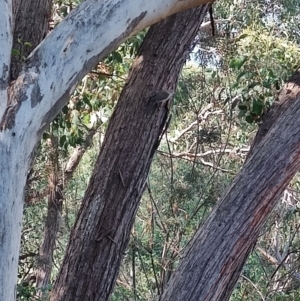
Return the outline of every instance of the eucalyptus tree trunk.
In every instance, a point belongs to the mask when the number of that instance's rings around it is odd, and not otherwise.
[[[49,26],[49,21],[51,17],[52,0],[38,0],[33,2],[27,1],[15,0],[13,3],[13,16],[14,20],[13,37],[13,54],[11,59],[10,78],[11,81],[16,80],[22,68],[22,65],[25,59],[31,52],[44,39],[48,32]],[[40,251],[40,260],[38,261],[37,286],[38,288],[49,281],[50,275],[47,268],[51,267],[52,262],[46,254],[54,247],[54,241],[50,239],[46,240],[48,243],[43,242]],[[52,223],[55,210],[61,206],[56,200],[57,193],[50,189],[50,198],[48,206],[48,210],[51,214],[48,215],[45,223],[47,229],[45,234],[47,237],[51,236],[52,231],[57,228],[56,223]],[[52,171],[51,176],[51,182],[55,182],[55,175]],[[43,266],[46,269],[42,269]]]
[[[13,300],[20,240],[23,192],[33,151],[43,131],[65,104],[77,83],[100,59],[107,55],[129,36],[169,15],[195,5],[203,4],[207,0],[163,0],[159,1],[131,0],[85,1],[54,29],[24,62],[24,68],[14,82],[10,82],[11,51],[13,43],[12,0],[0,1],[0,169],[1,173],[0,190],[0,271],[0,300]],[[298,116],[300,112],[299,71],[281,93],[278,104],[269,112],[274,112],[276,121],[267,128],[268,132],[204,225],[196,234],[184,254],[177,272],[160,300],[228,300],[237,278],[263,223],[274,206],[279,195],[299,168],[300,142],[300,122]],[[132,99],[131,82],[122,94],[121,110],[114,114],[114,126],[118,131],[109,131],[97,165],[102,171],[102,178],[95,171],[91,185],[86,194],[86,201],[80,211],[87,212],[87,216],[80,215],[72,234],[69,250],[59,279],[64,283],[70,283],[64,290],[58,283],[54,291],[58,299],[67,294],[76,294],[72,300],[80,300],[81,292],[72,286],[76,281],[73,264],[82,272],[82,277],[90,278],[101,270],[105,271],[102,277],[112,281],[104,283],[103,299],[109,296],[123,252],[127,243],[130,229],[145,178],[145,174],[158,143],[168,111],[167,106],[154,104],[150,97],[154,90],[173,87],[176,81],[172,76],[159,78],[157,71],[161,69],[162,62],[158,60],[149,72],[144,71],[139,77],[134,76],[134,70],[141,69],[148,60],[140,56],[132,72],[131,81],[141,83]],[[86,282],[87,286],[78,285],[92,301],[100,294]],[[129,129],[136,135],[130,147],[123,141],[133,136],[127,136]],[[167,60],[165,72],[171,72],[173,65],[178,66],[175,61]],[[105,196],[99,193],[98,184],[102,187],[106,186],[105,194],[110,202],[102,202]],[[153,78],[154,82],[142,89],[143,79]],[[86,235],[86,243],[79,244],[82,230]],[[97,219],[106,210],[113,219],[103,216],[102,220]],[[90,269],[83,265],[85,255],[91,255],[87,264]],[[132,107],[135,99],[139,100],[144,106]],[[116,189],[123,198],[118,197],[119,203],[113,198]],[[137,156],[130,162],[125,162],[132,152]],[[118,154],[112,161],[109,156],[110,152]],[[164,47],[169,36],[159,42]],[[101,244],[101,254],[93,252]],[[112,261],[101,261],[101,255]],[[175,44],[180,52],[183,44]],[[126,133],[120,142],[119,133]],[[73,244],[79,247],[71,252]],[[92,248],[90,252],[86,247],[89,243]],[[145,142],[139,150],[140,140]],[[71,270],[70,280],[66,273]],[[115,145],[109,150],[107,145]],[[110,251],[116,258],[109,256]],[[76,256],[76,251],[83,255]],[[133,127],[139,123],[139,128]],[[98,224],[92,224],[96,219]]]
[[[264,118],[264,122],[258,132],[246,163],[233,182],[231,186],[216,206],[204,224],[196,233],[183,254],[177,270],[170,281],[167,289],[159,300],[164,301],[196,300],[203,301],[225,301],[229,299],[240,274],[243,266],[268,216],[291,179],[300,168],[300,121],[299,117],[300,111],[300,68],[284,87],[277,100]]]
[[[56,281],[50,300],[61,301],[107,300],[113,288],[130,236],[131,230],[153,156],[166,126],[168,107],[161,103],[157,103],[151,97],[155,92],[164,89],[175,89],[180,71],[188,56],[200,25],[207,10],[207,6],[203,6],[170,17],[151,27],[148,32],[133,64],[129,77],[110,120],[106,135],[78,215],[61,269]]]
[[[20,245],[21,221],[23,206],[23,193],[26,182],[28,168],[31,162],[31,152],[20,152],[19,143],[27,144],[26,138],[22,137],[16,144],[15,132],[11,132],[4,140],[4,136],[0,136],[0,169],[1,173],[0,188],[0,205],[1,209],[0,218],[0,265],[1,269],[0,278],[0,300],[13,300],[15,293],[15,285],[17,277],[18,256]],[[10,53],[7,53],[7,59],[3,60],[3,70],[2,79],[0,70],[0,120],[5,106],[5,101],[9,101],[7,91],[10,81],[15,80],[20,73],[24,59],[43,39],[47,33],[48,29],[48,20],[51,13],[52,0],[23,1],[19,0],[14,0],[13,5],[10,9],[1,7],[4,3],[0,4],[0,32],[2,23],[8,17],[11,27],[7,29],[7,35],[4,35],[5,42],[1,43],[0,37],[0,56],[5,54],[5,50],[11,51],[10,47],[5,47],[5,43],[9,43],[12,48],[20,54],[12,56],[10,61]],[[7,5],[11,5],[10,1],[6,1]],[[7,14],[2,18],[1,13]]]
[[[13,5],[13,16],[15,25],[13,31],[13,45],[12,47],[14,51],[11,60],[11,80],[15,80],[18,76],[21,70],[23,62],[36,46],[37,47],[46,36],[49,30],[49,22],[51,18],[52,0],[40,0],[30,1],[14,0]]]
[[[131,35],[170,15],[188,8],[205,3],[210,0],[163,0],[159,1],[137,0],[116,0],[98,1],[94,0],[84,1],[67,16],[31,53],[24,62],[22,70],[15,81],[10,81],[11,54],[13,45],[13,39],[14,19],[12,13],[12,3],[20,5],[20,0],[0,1],[0,150],[0,172],[1,176],[0,187],[0,270],[4,272],[0,276],[0,300],[14,300],[18,257],[19,253],[24,190],[28,170],[32,160],[34,150],[43,132],[66,103],[77,84],[93,67],[99,61],[110,53]],[[16,76],[12,69],[12,79]],[[29,2],[33,5],[33,1],[22,1]]]

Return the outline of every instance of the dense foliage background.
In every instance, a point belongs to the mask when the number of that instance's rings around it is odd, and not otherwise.
[[[275,99],[283,84],[299,64],[300,51],[299,44],[300,5],[297,0],[257,1],[223,1],[214,4],[216,35],[212,37],[209,19],[203,25],[182,74],[176,91],[171,124],[155,157],[134,226],[130,243],[111,300],[153,300],[162,292],[176,265],[182,250],[236,175],[244,162],[252,140],[261,121],[261,117]],[[55,120],[41,142],[34,165],[28,177],[22,235],[22,243],[19,266],[18,300],[45,300],[60,266],[71,229],[103,139],[109,118],[115,105],[136,52],[146,32],[142,32],[125,43],[98,65],[88,74],[77,88],[69,103]],[[231,300],[300,300],[299,239],[300,218],[299,213],[299,177],[295,177],[284,194],[280,203],[271,216],[245,266]],[[58,217],[52,221],[58,225],[55,248],[52,258],[51,282],[42,288],[42,292],[36,289],[36,271],[43,265],[40,247],[45,239],[44,233],[50,213],[48,202],[54,174],[60,184],[61,206],[57,206]],[[53,26],[59,22],[80,1],[54,1]]]

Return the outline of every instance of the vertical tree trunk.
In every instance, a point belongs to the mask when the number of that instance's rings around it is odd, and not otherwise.
[[[11,80],[15,80],[18,76],[21,70],[23,61],[30,54],[32,50],[38,46],[40,42],[44,39],[48,32],[49,26],[49,21],[51,17],[52,0],[41,0],[29,1],[15,0],[13,3],[14,23],[15,22],[13,38],[13,49],[18,51],[19,53],[12,56],[11,65]]]
[[[62,195],[62,183],[59,182],[61,169],[59,162],[59,155],[57,137],[52,136],[48,139],[49,157],[48,168],[49,186],[49,190],[47,214],[45,222],[44,235],[42,243],[39,252],[38,264],[36,274],[36,286],[39,296],[44,297],[48,294],[48,290],[47,286],[49,285],[52,268],[52,262],[56,239],[59,229],[59,224],[62,207],[63,196]]]
[[[14,144],[8,139],[11,137],[7,137],[5,147],[0,139],[0,168],[2,175],[6,175],[1,179],[0,190],[1,199],[0,218],[0,263],[1,268],[0,277],[0,300],[15,300],[15,285],[17,277],[18,256],[19,256],[22,213],[23,206],[22,202],[23,198],[23,189],[17,189],[14,187],[25,187],[26,175],[28,168],[28,160],[26,153],[21,155],[17,151]],[[19,143],[24,142],[26,141],[19,141]]]
[[[48,142],[49,152],[49,188],[48,205],[44,231],[44,237],[39,252],[39,257],[36,272],[36,287],[38,290],[38,295],[45,298],[48,294],[52,269],[53,255],[55,248],[55,244],[59,230],[60,214],[61,216],[63,197],[63,191],[65,186],[73,174],[87,148],[89,148],[92,142],[92,139],[97,129],[92,129],[87,135],[83,144],[75,148],[69,159],[64,172],[64,175],[62,175],[63,170],[59,163],[59,151],[57,138],[53,136],[50,137]]]
[[[72,231],[70,240],[61,270],[58,276],[50,300],[78,301],[107,300],[111,292],[118,273],[119,267],[129,240],[130,232],[148,173],[152,158],[158,146],[165,124],[168,108],[164,103],[156,103],[153,97],[155,91],[175,88],[179,73],[191,49],[191,46],[208,7],[204,6],[171,17],[150,28],[140,49],[118,103],[109,124],[106,136],[74,227]]]

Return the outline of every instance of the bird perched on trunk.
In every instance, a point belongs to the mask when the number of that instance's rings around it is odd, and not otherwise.
[[[174,96],[175,92],[172,90],[166,90],[164,89],[158,92],[154,92],[156,93],[154,95],[150,97],[150,101],[155,103],[160,104],[163,106],[168,103],[167,108],[170,109],[172,105],[172,97]]]

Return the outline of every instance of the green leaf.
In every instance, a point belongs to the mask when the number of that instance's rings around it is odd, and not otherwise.
[[[240,72],[237,76],[237,82],[239,82],[242,77],[248,73],[247,71],[244,71]]]
[[[61,12],[64,17],[66,17],[68,15],[68,11],[67,6],[62,6],[60,9]]]
[[[263,87],[270,89],[271,87],[271,83],[268,81],[263,81]]]
[[[32,47],[32,44],[29,42],[24,42],[24,46]]]
[[[50,136],[50,134],[46,132],[44,132],[43,135],[43,139],[45,140],[49,138]]]
[[[119,63],[122,63],[123,62],[123,58],[121,54],[120,53],[115,51],[115,52],[112,53],[113,59],[114,60]]]
[[[249,115],[248,116],[247,115],[245,119],[246,121],[246,122],[250,123],[250,124],[254,122],[253,118]]]
[[[258,82],[253,82],[248,85],[248,89],[251,89],[255,87],[256,86],[260,85],[260,83]]]
[[[66,119],[65,124],[68,129],[70,129],[72,125],[70,121],[68,119],[67,121]]]
[[[276,77],[276,76],[273,71],[272,69],[268,69],[268,73],[269,77],[273,78],[274,80]]]
[[[248,34],[245,33],[241,35],[237,38],[237,41],[241,40],[249,36],[248,35]]]
[[[264,103],[260,100],[254,100],[253,102],[252,113],[253,113],[259,116],[262,114],[264,107]]]
[[[63,113],[66,114],[67,114],[69,109],[67,105],[65,105],[62,110]]]
[[[246,115],[247,111],[248,110],[240,110],[238,116],[239,117],[244,117]]]
[[[58,132],[58,128],[53,126],[52,129],[52,134],[54,137],[58,137],[59,136]]]
[[[241,57],[233,59],[230,63],[229,66],[234,69],[240,70],[244,63],[247,61],[248,57],[246,56],[241,56]]]
[[[244,104],[239,104],[238,107],[241,111],[244,110],[248,111],[246,110],[248,110],[248,106]]]
[[[236,83],[233,83],[230,87],[232,90],[236,88],[237,86],[238,88],[238,82],[234,82]]]
[[[67,138],[66,140],[66,135],[62,135],[60,138],[59,143],[62,148],[66,142]]]
[[[17,57],[18,56],[20,55],[20,51],[16,49],[12,49],[12,52],[11,50],[12,55]]]
[[[90,124],[90,114],[86,113],[84,113],[83,116],[83,123],[87,125]]]
[[[69,138],[68,141],[70,146],[74,147],[76,143],[76,139],[74,135],[72,135],[67,138]]]
[[[78,136],[75,141],[76,144],[78,145],[82,145],[83,141],[83,138],[80,136]]]
[[[82,100],[84,103],[88,105],[91,110],[92,108],[92,106],[90,102],[90,98],[86,95],[88,94],[84,94]]]
[[[79,123],[79,112],[77,110],[73,110],[72,113],[72,123],[75,125]]]

